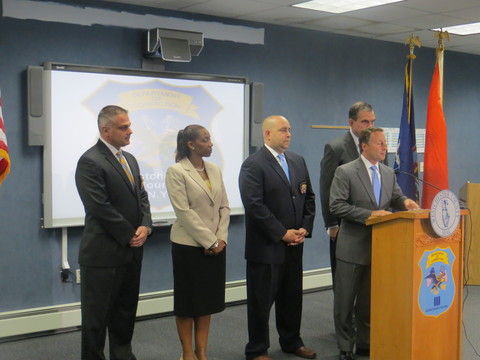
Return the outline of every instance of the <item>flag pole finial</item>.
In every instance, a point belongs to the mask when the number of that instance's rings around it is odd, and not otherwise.
[[[442,27],[440,30],[435,32],[435,37],[438,38],[438,47],[440,50],[444,50],[444,40],[446,40],[450,41],[450,37],[448,31],[443,31]]]
[[[410,52],[408,56],[407,54],[407,58],[415,59],[416,57],[414,54],[414,50],[415,46],[416,46],[420,48],[421,46],[421,42],[420,37],[416,36],[413,35],[415,34],[411,34],[405,41],[405,44],[408,44]]]

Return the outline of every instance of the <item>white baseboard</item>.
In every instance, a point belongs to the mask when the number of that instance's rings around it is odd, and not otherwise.
[[[81,322],[80,309],[80,303],[71,303],[62,305],[7,312],[0,313],[0,338],[20,336],[30,334],[54,331],[59,331],[80,326]],[[137,315],[140,317],[173,312],[173,290],[162,291],[149,293],[140,294]],[[331,286],[332,285],[330,268],[313,270],[304,272],[303,285],[304,291],[313,290]],[[226,287],[226,300],[227,304],[246,300],[246,285],[245,280],[227,282]]]

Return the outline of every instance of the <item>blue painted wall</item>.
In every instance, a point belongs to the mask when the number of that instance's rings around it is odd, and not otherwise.
[[[27,146],[27,101],[26,68],[30,65],[40,65],[48,61],[93,65],[133,68],[141,68],[143,31],[119,27],[71,25],[1,17],[0,23],[0,80],[3,102],[3,111],[13,169],[0,189],[0,312],[75,302],[79,301],[79,285],[60,283],[61,247],[61,229],[41,229],[42,205],[42,148]],[[190,63],[168,64],[166,70],[185,72],[244,76],[250,81],[265,83],[264,114],[283,114],[290,120],[293,130],[291,149],[305,156],[318,197],[319,166],[325,142],[339,134],[341,130],[313,130],[310,125],[346,125],[349,105],[358,100],[364,100],[375,106],[378,126],[398,127],[401,112],[406,45],[285,27],[176,13],[177,16],[265,28],[265,45],[254,45],[206,39],[203,52]],[[456,192],[465,181],[480,182],[480,170],[477,159],[479,131],[480,83],[480,57],[447,51],[445,59],[445,112],[448,126],[450,182],[451,189]],[[172,288],[169,229],[158,229],[146,245],[141,292],[147,292]],[[416,49],[417,59],[414,66],[415,105],[417,128],[425,127],[426,102],[435,59],[434,49]],[[228,253],[228,280],[244,279],[244,217],[232,217]],[[305,250],[305,270],[329,267],[327,241],[319,209],[313,239],[308,240]],[[69,233],[69,262],[72,269],[77,268],[78,247],[82,228],[70,228]],[[147,11],[154,14],[172,16],[172,12],[89,1],[90,5],[141,13]],[[65,133],[66,137],[82,135]]]

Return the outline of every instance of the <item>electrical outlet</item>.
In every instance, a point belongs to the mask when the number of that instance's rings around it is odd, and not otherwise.
[[[81,276],[80,269],[76,269],[75,278],[76,276],[76,283],[79,284],[81,283]]]
[[[60,272],[61,276],[61,280],[63,283],[67,283],[69,279],[70,272],[68,268],[63,268]]]

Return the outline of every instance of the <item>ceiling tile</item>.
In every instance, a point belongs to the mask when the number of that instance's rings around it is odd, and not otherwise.
[[[404,6],[410,8],[432,12],[440,13],[453,11],[455,10],[471,8],[480,6],[478,0],[410,0],[399,3],[398,2],[399,6]]]
[[[480,21],[480,6],[477,7],[473,8],[472,8],[453,11],[449,12],[448,16],[449,15],[460,19],[466,19],[465,23],[473,22],[477,22]]]
[[[438,28],[448,26],[462,24],[465,20],[445,15],[437,14],[433,14],[431,15],[404,19],[391,21],[392,24],[396,24],[405,26],[409,26],[424,29]]]
[[[235,18],[247,14],[254,14],[258,12],[275,8],[275,5],[249,0],[244,0],[240,1],[236,0],[212,0],[195,5],[184,7],[184,11],[220,16],[231,17]]]
[[[412,32],[418,29],[415,28],[397,25],[393,24],[383,23],[377,23],[358,27],[353,29],[360,32],[378,35],[399,33]]]
[[[348,13],[343,15],[347,15],[359,18],[383,22],[389,22],[395,20],[416,17],[422,16],[430,14],[430,12],[403,7],[397,5],[403,3],[396,3],[383,6],[378,6],[373,8],[360,10],[353,12]]]
[[[279,6],[290,6],[298,3],[303,1],[301,0],[256,0],[259,2],[268,3],[266,4],[271,4]]]
[[[258,12],[257,13],[239,17],[241,19],[257,21],[270,20],[265,22],[275,21],[277,22],[283,19],[298,19],[294,22],[305,22],[313,19],[317,19],[329,16],[332,14],[320,13],[314,11],[310,11],[303,9],[294,8],[288,7],[280,7],[274,9]]]
[[[331,16],[306,22],[311,25],[323,27],[331,29],[348,29],[361,26],[368,25],[372,24],[374,22],[368,20],[352,18],[347,16]]]

